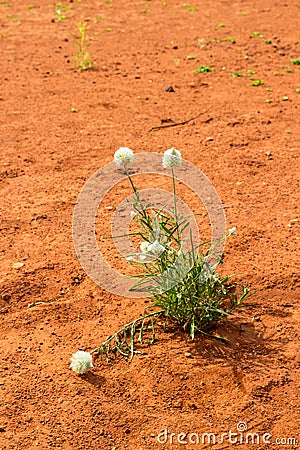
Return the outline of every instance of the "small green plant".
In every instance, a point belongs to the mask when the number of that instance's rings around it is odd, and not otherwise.
[[[296,88],[295,92],[296,90],[296,93],[300,93],[300,88]]]
[[[291,59],[290,62],[294,65],[300,65],[300,58],[296,58],[298,59]]]
[[[194,73],[206,73],[211,72],[214,70],[209,66],[200,66],[198,69],[194,70]]]
[[[193,7],[188,7],[187,10],[189,12],[197,12],[197,8]]]
[[[266,39],[265,42],[267,44],[272,44],[272,41],[270,39]]]
[[[286,73],[294,73],[294,70],[290,68],[286,68]]]
[[[234,73],[229,74],[231,75],[230,76],[234,78],[240,77],[244,76],[238,71]]]
[[[263,38],[264,37],[263,34],[262,34],[259,32],[254,32],[250,35],[251,39],[253,37],[258,37]]]
[[[68,10],[73,9],[73,6],[68,6],[61,3],[55,3],[54,6],[56,17],[56,21],[59,22],[60,22],[66,19],[67,18],[64,12]]]
[[[266,98],[265,103],[272,103],[272,100],[271,99],[267,99]]]
[[[188,55],[187,58],[187,60],[194,60],[196,58],[195,55]]]
[[[282,101],[288,101],[289,99],[289,97],[287,96],[283,96],[282,99]]]
[[[232,43],[235,43],[236,41],[234,37],[228,37],[228,41]]]
[[[276,71],[272,73],[274,74],[272,75],[277,76],[282,76],[283,74],[279,72]]]
[[[245,76],[250,77],[252,75],[256,74],[256,71],[251,69],[250,69],[246,72]]]
[[[10,19],[14,22],[16,22],[18,20],[19,16],[20,15],[14,14],[8,14],[7,13],[6,18]]]
[[[151,310],[128,323],[112,334],[101,344],[89,353],[80,351],[72,356],[71,367],[74,371],[81,374],[93,367],[92,354],[105,355],[108,360],[117,353],[130,361],[136,353],[141,353],[135,349],[142,344],[150,345],[154,343],[157,320],[164,321],[166,327],[170,324],[184,331],[193,340],[198,333],[223,341],[227,340],[213,332],[217,324],[230,315],[251,295],[249,289],[243,286],[239,289],[237,283],[231,281],[231,276],[222,276],[216,273],[215,269],[220,261],[220,257],[215,260],[215,245],[207,242],[195,246],[189,221],[178,213],[174,170],[182,164],[181,153],[174,148],[165,151],[163,157],[163,168],[171,170],[173,191],[173,210],[160,209],[150,204],[144,205],[139,193],[127,168],[134,160],[134,153],[128,148],[123,147],[115,152],[114,160],[118,168],[124,171],[133,190],[133,199],[129,204],[132,209],[131,216],[140,231],[113,238],[135,236],[141,239],[140,252],[128,256],[126,260],[139,269],[140,273],[132,276],[140,280],[131,287],[131,291],[142,292],[150,299],[151,303],[147,308]],[[227,234],[224,239],[236,233],[235,226]],[[187,240],[190,245],[188,250]]]
[[[259,79],[260,80],[254,80],[251,84],[251,86],[260,86],[264,84],[264,83],[263,81]]]
[[[89,25],[85,22],[78,22],[78,32],[79,36],[74,36],[74,45],[78,47],[77,54],[73,59],[78,68],[82,71],[88,70],[94,68],[94,63],[91,56],[90,52],[88,50],[89,45],[88,42],[88,37],[87,33],[89,29]]]

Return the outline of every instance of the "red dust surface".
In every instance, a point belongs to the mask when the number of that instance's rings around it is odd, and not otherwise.
[[[118,0],[76,0],[53,4],[45,0],[9,0],[0,2],[1,85],[0,96],[1,157],[0,161],[1,199],[1,284],[0,449],[93,449],[122,450],[231,448],[235,436],[221,438],[221,433],[238,432],[238,448],[271,448],[262,435],[269,432],[272,445],[280,444],[286,448],[299,448],[299,384],[299,117],[300,89],[299,65],[291,63],[300,59],[300,9],[297,0],[215,1],[150,0],[146,2]],[[119,297],[97,286],[81,268],[72,243],[72,218],[76,200],[87,179],[112,159],[119,146],[130,146],[135,152],[161,152],[175,145],[186,159],[205,173],[217,190],[226,211],[227,228],[237,226],[237,236],[227,241],[221,273],[236,273],[238,281],[259,292],[238,313],[218,326],[217,332],[231,341],[226,344],[199,336],[193,341],[177,329],[158,329],[156,342],[128,363],[120,358],[110,363],[96,359],[95,368],[80,377],[69,369],[69,357],[80,348],[89,352],[116,330],[144,312],[145,300]],[[76,53],[73,36],[82,20],[88,22],[89,49],[96,68],[80,72],[72,60]],[[122,202],[122,191],[115,188],[105,200],[98,226],[110,220],[112,210]],[[259,443],[245,443],[246,433],[258,433]],[[214,433],[218,442],[209,442],[204,433]],[[157,435],[167,428],[169,435],[158,442]],[[193,209],[203,211],[203,205],[192,200]],[[201,66],[213,69],[207,72],[196,71]],[[144,184],[151,188],[150,177]],[[152,129],[172,124],[177,126]],[[99,236],[105,254],[105,244]]]

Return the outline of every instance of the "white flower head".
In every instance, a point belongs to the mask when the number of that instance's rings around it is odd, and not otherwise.
[[[158,256],[163,253],[166,249],[163,245],[161,245],[157,240],[152,243],[152,244],[148,246],[147,252],[148,252],[157,256]]]
[[[133,219],[137,214],[136,212],[132,210],[130,213],[131,218]]]
[[[71,360],[70,368],[74,371],[79,374],[83,374],[89,369],[94,367],[92,363],[92,355],[88,352],[87,352],[79,350],[77,352],[72,355]]]
[[[142,253],[143,252],[144,253],[149,251],[149,246],[151,245],[150,243],[146,241],[142,241],[140,245],[140,249]]]
[[[114,157],[114,161],[118,168],[122,168],[126,170],[128,165],[129,165],[133,162],[134,158],[134,152],[130,149],[126,147],[121,147],[115,152]]]
[[[182,159],[180,151],[177,150],[173,147],[164,152],[162,164],[164,168],[172,168],[179,167],[182,163]]]
[[[229,235],[236,235],[237,234],[236,231],[236,227],[234,227],[228,230]]]

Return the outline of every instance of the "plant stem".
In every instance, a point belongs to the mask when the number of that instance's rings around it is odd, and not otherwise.
[[[125,325],[120,329],[112,335],[104,342],[101,345],[90,352],[91,354],[96,353],[101,353],[101,348],[109,343],[122,332],[126,329],[130,327],[135,326],[139,321],[143,321],[151,317],[160,315],[164,312],[162,311],[156,311],[148,314],[144,316],[140,317]]]
[[[177,243],[180,247],[180,234],[178,220],[177,209],[176,192],[176,187],[175,183],[174,170],[172,166],[172,183],[173,187],[174,205],[174,209],[175,221],[177,229],[177,239],[178,241]]]

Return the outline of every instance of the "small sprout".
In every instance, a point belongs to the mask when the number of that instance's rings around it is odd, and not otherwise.
[[[298,59],[291,59],[290,62],[294,65],[300,65],[300,58],[296,58]]]
[[[105,29],[106,32],[111,32],[112,30],[112,28],[108,27],[106,28]]]
[[[260,86],[264,84],[264,83],[263,81],[259,79],[260,80],[254,80],[251,84],[251,86]]]
[[[299,43],[299,41],[294,41],[294,45],[300,44]]]
[[[237,71],[238,72],[232,73],[229,75],[234,78],[241,77],[242,77],[242,74],[241,73]]]
[[[289,97],[287,96],[283,96],[282,99],[282,101],[288,101],[289,99]]]
[[[249,13],[245,11],[244,11],[242,12],[241,13],[242,16],[247,16]]]
[[[272,44],[272,41],[270,39],[266,39],[265,42],[267,44]]]
[[[218,39],[216,38],[214,38],[209,41],[212,43],[217,43],[218,41]]]
[[[144,14],[149,13],[150,10],[148,9],[143,9],[139,11],[142,13],[146,13]]]
[[[186,9],[188,10],[186,11],[191,12],[197,12],[197,8],[193,7],[190,7]]]
[[[262,34],[258,32],[253,32],[250,36],[250,38],[254,37],[258,37],[263,38],[264,37],[263,34]]]
[[[198,39],[198,41],[197,42],[199,47],[203,47],[205,45],[206,41],[206,40],[202,38],[203,39]]]
[[[187,58],[187,60],[194,60],[196,58],[195,55],[188,55]]]
[[[265,103],[272,103],[272,100],[271,99],[267,99],[266,98]]]
[[[272,92],[272,89],[267,87],[267,88],[264,89],[268,92]]]
[[[72,107],[71,110],[72,113],[76,113],[77,111],[75,107]]]
[[[300,93],[300,88],[296,88],[295,92],[296,90],[296,93]]]
[[[73,59],[80,71],[82,71],[94,68],[94,63],[92,60],[91,54],[88,51],[89,44],[88,43],[88,37],[87,32],[89,28],[87,22],[78,22],[78,32],[79,36],[78,38],[74,36],[74,43],[78,48],[77,55]]]
[[[16,15],[11,14],[7,14],[9,15],[6,15],[6,18],[12,19],[13,22],[16,22],[19,17],[19,16],[15,14]]]
[[[206,73],[211,72],[214,70],[209,66],[200,66],[198,69],[194,70],[194,73]]]
[[[294,70],[290,68],[287,68],[286,71],[288,73],[294,73]]]
[[[229,42],[234,43],[237,41],[232,37],[229,37],[228,40]]]
[[[282,76],[283,74],[279,72],[275,72],[277,71],[273,72],[273,75],[276,76]]]

